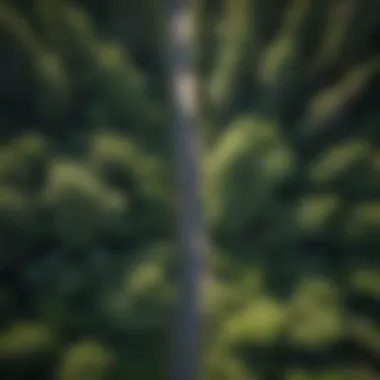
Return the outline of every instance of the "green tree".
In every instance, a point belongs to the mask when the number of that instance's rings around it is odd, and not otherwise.
[[[212,238],[210,260],[213,274],[205,290],[206,323],[203,379],[376,379],[378,355],[379,245],[379,113],[376,100],[379,95],[378,1],[274,0],[197,1],[192,6],[198,25],[198,61],[201,90],[201,132],[205,145],[203,168],[207,225]],[[16,2],[0,1],[0,99],[0,276],[0,375],[5,379],[51,378],[118,379],[126,376],[142,379],[166,379],[172,304],[178,297],[176,282],[178,272],[177,251],[174,242],[175,191],[172,182],[171,122],[165,66],[166,9],[162,1],[146,0],[130,4],[119,2],[44,0]]]

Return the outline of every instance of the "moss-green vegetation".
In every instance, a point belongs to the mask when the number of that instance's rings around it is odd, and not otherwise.
[[[379,56],[379,4],[375,1],[327,1],[226,0],[197,2],[200,32],[199,61],[203,103],[202,134],[205,138],[204,167],[205,212],[212,241],[211,265],[214,271],[205,288],[205,310],[209,320],[205,333],[203,380],[378,380],[380,269],[380,169]],[[136,2],[43,0],[22,2],[2,0],[0,4],[0,271],[0,378],[69,380],[166,379],[172,318],[170,310],[177,293],[177,253],[174,241],[175,192],[172,185],[171,135],[165,81],[165,23],[163,1],[145,0]]]

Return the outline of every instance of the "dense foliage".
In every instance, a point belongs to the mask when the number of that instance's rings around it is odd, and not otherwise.
[[[379,2],[354,0],[201,0],[192,2],[199,25],[199,62],[202,90],[202,136],[204,140],[205,212],[212,240],[211,264],[213,275],[206,290],[209,323],[205,331],[204,380],[282,379],[287,380],[379,379],[380,348],[380,275],[379,271],[380,225],[380,112],[377,107],[380,94],[380,33]],[[176,262],[170,126],[165,72],[165,9],[163,1],[145,0],[139,2],[46,0],[0,1],[0,133],[0,378],[9,379],[101,380],[106,379],[164,379],[168,373],[171,307],[176,296]]]

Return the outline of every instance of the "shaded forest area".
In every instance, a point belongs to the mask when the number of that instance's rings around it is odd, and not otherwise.
[[[212,243],[212,278],[205,289],[209,319],[205,333],[203,380],[375,380],[380,378],[380,233],[380,22],[380,2],[373,0],[193,0],[192,9],[198,22],[198,58],[202,105],[200,132],[204,142],[205,212]],[[166,43],[166,7],[162,0],[133,1],[0,0],[0,378],[23,380],[35,377],[42,380],[165,379],[168,372],[168,344],[172,307],[177,291],[172,144],[170,114],[167,94]]]

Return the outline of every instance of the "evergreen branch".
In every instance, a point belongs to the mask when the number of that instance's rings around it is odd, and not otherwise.
[[[225,9],[221,27],[223,28],[222,39],[217,55],[215,65],[210,77],[208,90],[210,106],[214,114],[219,114],[223,109],[227,107],[234,95],[234,89],[239,71],[239,66],[246,50],[246,45],[248,37],[249,25],[250,21],[249,4],[249,0],[225,0]]]

